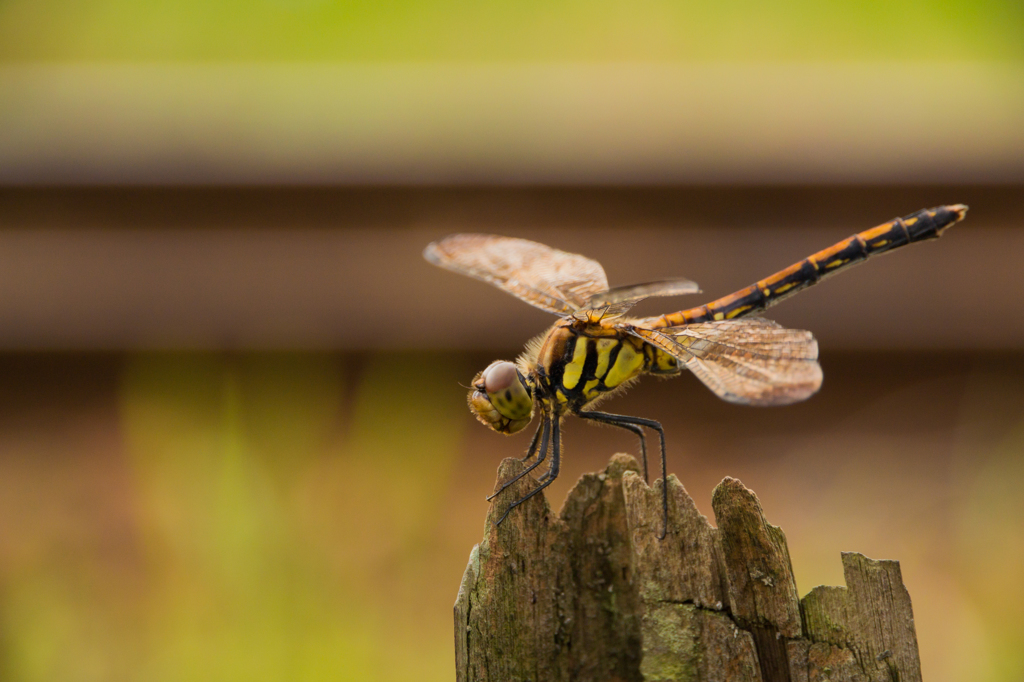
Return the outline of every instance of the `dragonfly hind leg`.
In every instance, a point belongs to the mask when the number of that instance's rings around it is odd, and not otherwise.
[[[639,426],[629,423],[614,421],[610,421],[599,418],[588,416],[595,413],[590,413],[584,412],[578,414],[583,418],[613,426],[632,432],[639,437],[644,480],[649,484],[648,461],[647,455],[646,438],[643,429]]]
[[[660,441],[661,477],[663,484],[662,496],[663,518],[663,527],[658,539],[664,539],[667,533],[668,511],[667,470],[664,429],[658,421],[648,419],[593,411],[585,411],[576,413],[578,417],[615,426],[635,432],[640,432],[644,465],[645,482],[648,482],[647,471],[646,445],[641,427],[652,428],[658,432]]]
[[[543,480],[536,488],[511,504],[494,525],[499,527],[512,510],[539,493],[557,478],[560,465],[560,432],[559,421],[557,417],[545,417],[546,422],[545,426],[551,430],[552,455],[550,467]],[[511,481],[505,484],[502,489],[523,476],[529,469],[522,472]],[[542,450],[547,438],[542,436]],[[530,468],[536,466],[538,462],[533,464]]]

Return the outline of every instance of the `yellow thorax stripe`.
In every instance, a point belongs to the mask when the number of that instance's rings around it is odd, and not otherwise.
[[[604,376],[608,368],[611,351],[614,347],[620,343],[617,339],[599,339],[596,344],[596,348],[598,353],[598,360],[595,372],[595,377],[599,379]]]
[[[566,389],[571,390],[575,388],[581,377],[587,353],[587,338],[581,336],[576,338],[576,343],[574,348],[573,357],[571,361],[565,365],[563,372],[562,384]]]
[[[643,355],[637,352],[630,343],[623,342],[615,362],[608,372],[604,379],[606,387],[613,388],[636,376],[642,367],[644,359]]]

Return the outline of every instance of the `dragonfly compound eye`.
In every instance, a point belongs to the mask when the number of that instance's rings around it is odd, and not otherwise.
[[[491,364],[483,373],[483,378],[485,389],[488,394],[495,394],[510,388],[518,379],[518,373],[514,364],[506,361],[500,361]]]
[[[508,434],[516,432],[525,427],[532,418],[533,406],[533,399],[515,365],[506,361],[499,361],[492,364],[474,379],[468,402],[471,409],[480,421],[496,431]]]

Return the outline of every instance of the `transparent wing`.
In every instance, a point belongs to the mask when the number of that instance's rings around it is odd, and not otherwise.
[[[822,383],[822,372],[817,360],[817,344],[810,332],[785,328],[769,320],[752,318],[746,319],[695,324],[683,327],[671,327],[655,330],[624,324],[621,328],[679,359],[706,385],[720,397],[729,402],[751,405],[782,405],[804,400],[816,392]]]
[[[661,297],[682,295],[700,292],[699,286],[691,280],[681,278],[676,279],[617,287],[594,295],[588,300],[584,309],[573,313],[573,317],[592,322],[621,317],[639,302],[649,297]]]
[[[617,287],[594,295],[586,304],[591,308],[598,308],[623,303],[635,303],[650,297],[664,297],[700,293],[699,285],[691,280],[680,278],[676,279]]]
[[[535,306],[556,314],[567,315],[584,308],[593,296],[608,289],[606,276],[600,264],[583,256],[565,252],[528,240],[480,234],[455,234],[428,245],[423,256],[435,265],[488,282]]]

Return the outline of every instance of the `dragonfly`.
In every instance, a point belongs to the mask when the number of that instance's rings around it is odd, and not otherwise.
[[[626,389],[644,375],[673,376],[687,369],[720,398],[735,404],[762,406],[786,405],[810,398],[820,388],[823,377],[815,337],[808,331],[786,328],[757,314],[783,300],[869,258],[917,242],[934,239],[965,217],[968,206],[957,204],[921,210],[851,236],[745,288],[702,305],[654,317],[632,318],[625,316],[636,303],[647,298],[700,293],[697,283],[682,278],[610,288],[602,265],[591,259],[524,239],[482,234],[455,234],[427,245],[423,256],[434,265],[487,282],[559,318],[549,329],[530,341],[516,361],[496,360],[474,377],[467,400],[475,417],[494,431],[508,435],[521,431],[539,414],[539,423],[523,461],[530,463],[514,477],[501,484],[489,501],[550,458],[548,467],[529,492],[510,504],[495,525],[499,526],[515,508],[542,491],[558,477],[562,450],[560,422],[569,415],[629,431],[639,437],[644,479],[649,484],[645,427],[659,434],[663,525],[658,537],[663,540],[668,530],[668,486],[664,427],[656,420],[597,411],[598,404]]]

